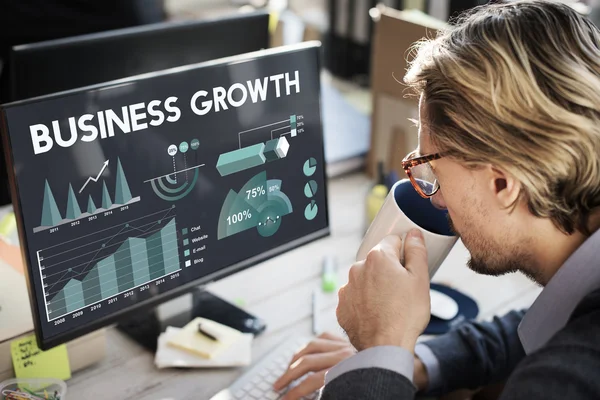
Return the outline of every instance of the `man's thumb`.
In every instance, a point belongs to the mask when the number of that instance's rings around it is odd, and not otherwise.
[[[404,246],[404,265],[406,269],[416,275],[428,275],[428,268],[427,253],[423,236],[420,230],[416,229],[412,229],[406,236]]]

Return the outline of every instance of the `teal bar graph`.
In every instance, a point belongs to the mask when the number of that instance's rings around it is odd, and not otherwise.
[[[82,282],[75,280],[70,280],[63,289],[67,312],[73,312],[85,306],[84,296],[82,286]]]
[[[138,238],[131,238],[130,241],[131,261],[134,285],[137,286],[142,285],[151,280],[150,275],[148,257],[146,249],[146,240]]]
[[[149,265],[150,279],[155,279],[162,276],[166,274],[164,266],[164,260],[162,246],[162,235],[158,232],[149,237],[146,241],[147,252],[148,256]]]
[[[114,254],[113,256],[108,257],[101,261],[96,266],[98,270],[101,293],[102,300],[113,296],[119,293],[118,286],[116,271],[115,260]]]
[[[265,145],[264,143],[259,143],[254,145],[235,150],[227,153],[221,154],[218,159],[216,167],[221,176],[225,176],[264,164],[266,160],[264,153]]]
[[[169,223],[161,232],[161,240],[163,248],[163,252],[165,273],[169,274],[176,271],[180,268],[179,259],[179,253],[177,243],[177,235],[176,228],[175,224]]]
[[[67,311],[64,296],[64,290],[61,290],[52,300],[49,304],[50,319],[56,315],[57,317],[66,313]]]
[[[117,295],[148,283],[156,279],[180,270],[179,243],[175,218],[169,220],[160,220],[148,229],[152,234],[145,238],[129,237],[109,256],[88,265],[90,269],[84,273],[79,272],[82,276],[69,279],[69,274],[76,274],[69,269],[65,274],[68,281],[59,291],[52,294],[50,299],[47,303],[49,318],[55,319]]]
[[[100,283],[98,269],[94,267],[88,274],[82,282],[82,288],[84,295],[84,299],[86,304],[92,304],[102,300],[102,296],[100,288]]]

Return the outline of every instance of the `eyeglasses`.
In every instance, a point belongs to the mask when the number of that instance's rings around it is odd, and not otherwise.
[[[440,187],[439,183],[430,163],[430,161],[436,160],[444,157],[439,153],[431,154],[417,157],[417,153],[416,150],[407,155],[402,162],[402,166],[416,191],[424,198],[429,198],[436,194]]]

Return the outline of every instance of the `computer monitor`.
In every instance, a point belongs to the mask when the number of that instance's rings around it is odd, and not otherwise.
[[[204,20],[157,23],[16,46],[12,48],[9,58],[10,83],[11,89],[10,101],[16,101],[156,71],[255,51],[269,47],[269,14],[262,11],[250,12]]]
[[[219,18],[180,22],[165,22],[41,42],[13,47],[9,59],[9,66],[2,78],[8,77],[10,88],[9,102],[16,101],[156,71],[255,51],[269,47],[269,14],[263,11],[235,14]],[[0,204],[11,203],[5,169],[0,167]],[[5,164],[0,150],[0,165]]]
[[[0,114],[12,193],[39,345],[46,349],[155,306],[174,297],[329,234],[329,226],[320,97],[320,42],[307,42],[149,74],[3,105]]]

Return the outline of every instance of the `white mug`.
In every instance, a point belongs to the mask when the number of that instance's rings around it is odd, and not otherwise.
[[[430,279],[434,275],[458,239],[456,235],[451,231],[447,215],[447,211],[436,208],[429,199],[422,198],[416,191],[408,179],[404,179],[395,183],[387,196],[383,205],[368,229],[358,250],[356,260],[364,260],[370,250],[376,246],[387,235],[398,235],[404,241],[408,232],[414,228],[418,228],[423,233],[428,259],[428,266]],[[403,261],[403,246],[401,250],[401,261]]]

